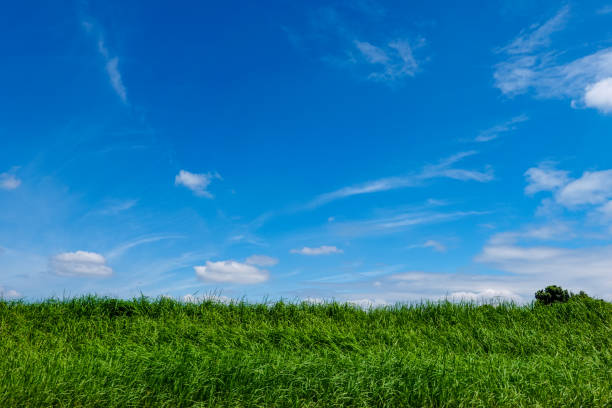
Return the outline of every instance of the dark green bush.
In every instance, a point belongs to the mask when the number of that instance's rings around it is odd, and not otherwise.
[[[568,291],[563,289],[559,286],[551,285],[542,290],[538,290],[535,294],[536,302],[545,305],[549,305],[555,303],[563,303],[568,302],[571,296]]]
[[[578,295],[563,289],[559,286],[551,285],[542,290],[538,290],[535,295],[536,300],[537,304],[548,305],[555,303],[565,303],[571,300],[574,301],[593,301],[595,300],[583,291],[579,291]]]

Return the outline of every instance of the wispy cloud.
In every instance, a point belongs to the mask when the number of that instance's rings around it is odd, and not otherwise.
[[[334,234],[345,236],[356,236],[391,233],[418,226],[452,221],[467,217],[487,214],[487,212],[477,211],[434,212],[424,211],[418,211],[414,212],[402,212],[388,216],[378,217],[363,220],[342,222],[335,223],[329,228]]]
[[[600,14],[604,15],[607,14],[611,14],[612,12],[612,5],[605,5],[597,10],[597,13]]]
[[[191,190],[195,195],[210,198],[215,197],[206,189],[214,179],[221,179],[221,176],[217,173],[211,173],[211,172],[202,174],[192,173],[185,170],[180,170],[179,174],[176,175],[175,180],[175,185],[179,186],[180,185],[184,186]]]
[[[550,45],[552,34],[561,30],[565,27],[569,16],[569,6],[564,6],[551,18],[545,22],[540,24],[535,24],[524,30],[509,44],[499,50],[512,55],[528,54],[540,48]]]
[[[309,247],[304,247],[300,249],[293,249],[289,252],[296,254],[306,255],[310,256],[325,255],[336,254],[343,253],[343,250],[338,248],[335,246],[322,246],[313,248]]]
[[[122,201],[118,200],[113,200],[107,202],[104,208],[100,209],[101,210],[94,212],[101,215],[115,215],[128,210],[132,208],[138,204],[138,200],[126,200]]]
[[[377,81],[394,82],[402,79],[406,77],[413,77],[418,71],[419,65],[413,54],[413,47],[407,39],[397,39],[390,42],[383,47],[376,46],[366,41],[361,41],[355,40],[354,43],[362,61],[368,64],[376,66],[380,66],[380,69],[373,71],[368,74],[368,78]],[[416,43],[419,47],[423,45],[425,41],[421,40]],[[355,62],[359,61],[356,58]]]
[[[494,140],[498,138],[503,134],[514,130],[517,128],[517,124],[527,121],[529,119],[528,116],[523,114],[515,117],[507,121],[480,132],[474,140],[476,142],[486,142]]]
[[[248,264],[265,267],[270,266],[275,266],[280,261],[276,258],[264,255],[255,254],[250,256],[244,261]]]
[[[197,277],[202,280],[208,282],[243,284],[257,284],[265,282],[269,279],[269,273],[254,266],[244,263],[229,260],[216,262],[207,261],[205,266],[195,266],[194,269]]]
[[[425,248],[430,248],[437,252],[446,252],[447,249],[445,245],[435,240],[428,240],[421,244],[414,244],[407,247],[408,249]]]
[[[612,47],[603,49],[571,61],[562,63],[557,60],[565,54],[551,48],[551,35],[564,28],[569,16],[569,7],[565,6],[558,11],[556,15],[541,25],[535,25],[520,33],[518,37],[506,47],[501,48],[499,52],[506,54],[508,58],[496,65],[494,74],[495,84],[504,94],[511,96],[533,91],[538,98],[571,98],[573,107],[583,106],[597,109],[605,113],[612,112],[612,86],[608,80],[612,75]]]
[[[8,172],[0,173],[0,190],[13,190],[17,188],[21,185],[21,180],[14,175],[15,169]]]
[[[61,253],[52,257],[50,261],[50,269],[56,274],[62,276],[100,277],[107,277],[112,275],[113,271],[110,267],[106,265],[106,258],[98,253],[82,251]]]
[[[309,26],[300,35],[293,27],[281,27],[287,34],[289,41],[299,50],[315,50],[319,58],[335,66],[352,71],[356,76],[377,82],[394,85],[414,76],[421,70],[421,65],[427,59],[416,56],[417,51],[425,46],[426,42],[422,37],[415,35],[397,35],[397,30],[390,30],[386,22],[387,10],[376,2],[360,0],[326,5],[309,11]],[[363,26],[370,26],[378,24],[379,30],[364,30]]]
[[[470,170],[452,167],[452,165],[465,158],[476,154],[475,150],[459,153],[442,160],[437,164],[425,166],[420,172],[413,175],[384,178],[360,184],[349,186],[327,193],[320,195],[303,207],[305,209],[310,209],[315,208],[336,200],[353,196],[374,193],[402,188],[418,186],[427,180],[438,178],[449,178],[462,181],[468,181],[487,182],[493,180],[494,177],[491,168],[484,171]]]
[[[111,53],[106,44],[104,36],[96,24],[90,21],[84,21],[83,26],[87,32],[94,32],[98,38],[97,47],[98,45],[98,51],[103,58],[105,63],[105,67],[111,86],[124,104],[128,104],[127,91],[123,82],[121,73],[119,70],[119,57],[111,55]]]
[[[145,237],[136,239],[118,246],[106,254],[107,259],[113,259],[118,258],[125,254],[129,250],[135,247],[164,240],[178,239],[185,238],[180,235],[161,235],[159,236]]]

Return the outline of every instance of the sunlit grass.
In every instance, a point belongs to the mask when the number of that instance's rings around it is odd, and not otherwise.
[[[61,301],[51,300],[39,303],[0,301],[0,407],[94,406],[105,407],[150,406],[174,407],[191,406],[390,406],[502,406],[507,407],[612,406],[612,304],[594,301],[577,301],[549,306],[486,305],[445,303],[410,305],[368,310],[340,304],[223,304],[210,301],[199,304],[186,304],[167,299],[150,300],[143,298],[130,301],[86,297]]]

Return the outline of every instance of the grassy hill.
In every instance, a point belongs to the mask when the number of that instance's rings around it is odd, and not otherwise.
[[[578,300],[547,306],[486,305],[439,303],[396,307],[366,311],[347,305],[278,304],[271,305],[223,304],[211,302],[185,304],[167,299],[126,301],[89,297],[62,301],[51,300],[40,303],[0,301],[0,407],[94,406],[105,407],[151,406],[160,407],[219,406],[237,407],[250,406],[280,407],[291,406],[442,406],[499,407],[612,406],[612,304],[600,301]]]

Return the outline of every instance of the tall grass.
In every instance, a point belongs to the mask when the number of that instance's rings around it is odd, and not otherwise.
[[[0,407],[90,407],[189,407],[218,406],[239,407],[348,406],[523,407],[587,406],[612,407],[612,304],[583,300],[549,306],[488,305],[439,303],[366,310],[343,304],[222,304],[209,301],[199,304],[186,304],[167,299],[150,300],[143,298],[129,301],[92,297],[65,300],[50,300],[38,303],[0,301]]]

